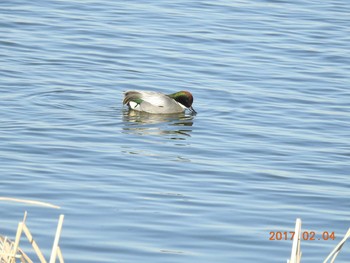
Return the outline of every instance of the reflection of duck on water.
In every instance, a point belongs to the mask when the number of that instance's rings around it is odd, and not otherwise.
[[[124,127],[123,130],[129,133],[134,133],[142,135],[180,135],[180,137],[186,136],[190,136],[190,132],[192,132],[191,126],[193,125],[193,116],[187,116],[183,113],[171,114],[150,114],[145,112],[133,111],[124,111],[123,114]],[[173,137],[170,139],[182,139],[177,136],[175,138]]]
[[[181,91],[171,94],[167,95],[159,92],[149,91],[125,91],[124,96],[123,104],[128,105],[129,109],[144,112],[155,114],[167,114],[180,113],[185,111],[185,109],[189,109],[194,115],[197,112],[192,108],[193,98],[192,94],[187,91]]]

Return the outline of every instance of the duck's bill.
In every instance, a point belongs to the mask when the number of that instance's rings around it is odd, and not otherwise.
[[[191,107],[187,108],[192,112],[190,113],[197,114],[197,112],[193,109],[192,105]]]

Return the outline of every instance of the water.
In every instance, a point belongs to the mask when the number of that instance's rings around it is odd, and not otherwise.
[[[17,224],[26,209],[29,213],[27,222],[45,255],[49,257],[59,213],[65,214],[61,245],[66,262],[162,262],[284,262],[290,255],[292,242],[288,240],[269,241],[271,231],[293,231],[296,217],[303,219],[303,231],[316,231],[316,240],[302,241],[303,262],[322,262],[349,228],[350,112],[349,72],[350,68],[350,4],[346,1],[179,1],[150,2],[146,1],[17,1],[0,2],[0,90],[1,94],[0,155],[0,195],[48,202],[61,206],[60,210],[1,201],[0,233],[14,237]],[[199,115],[146,116],[129,113],[121,104],[123,91],[129,89],[154,90],[169,93],[184,89],[193,92],[194,106]],[[350,248],[346,243],[336,262],[349,262]],[[324,231],[335,232],[336,240],[318,240]]]

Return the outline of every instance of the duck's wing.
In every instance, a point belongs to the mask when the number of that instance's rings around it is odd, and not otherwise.
[[[156,107],[164,107],[172,103],[173,103],[173,99],[164,94],[159,92],[149,91],[126,91],[124,95],[123,105],[124,104],[129,104],[130,102],[134,102],[138,104],[145,103],[152,105]]]

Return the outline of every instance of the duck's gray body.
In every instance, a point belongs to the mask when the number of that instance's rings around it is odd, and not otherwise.
[[[126,91],[124,95],[125,95],[123,103],[128,105],[130,109],[156,114],[165,114],[180,113],[185,111],[186,107],[172,98],[168,95],[159,92],[151,91],[140,91],[134,90],[132,91]]]

